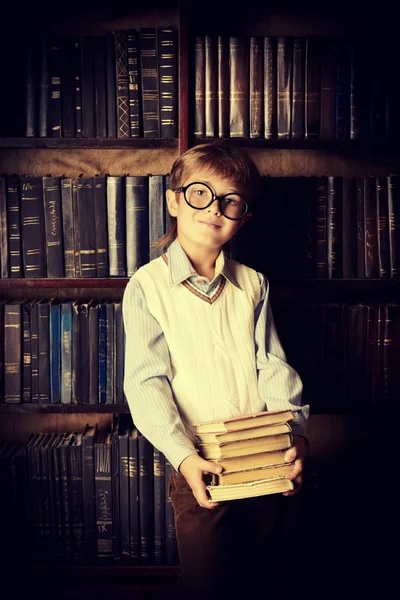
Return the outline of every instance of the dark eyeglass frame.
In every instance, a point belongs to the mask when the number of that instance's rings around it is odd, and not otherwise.
[[[192,208],[199,210],[203,210],[207,208],[212,205],[215,200],[218,200],[220,210],[222,215],[227,219],[236,221],[241,219],[247,214],[249,206],[246,198],[240,194],[236,193],[229,193],[222,196],[217,196],[209,185],[203,182],[196,181],[190,183],[186,186],[182,186],[171,191],[178,193],[183,193],[186,203]],[[205,206],[200,208],[191,205],[188,201],[186,197],[186,190],[191,186],[198,184],[202,185],[209,189],[212,194],[212,198],[210,202]],[[233,218],[228,216],[223,212],[222,205],[223,200],[228,196],[233,195],[238,196],[245,201],[245,212],[239,217]]]

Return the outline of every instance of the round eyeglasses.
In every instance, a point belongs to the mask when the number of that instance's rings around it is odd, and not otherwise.
[[[229,193],[222,196],[216,196],[212,189],[206,184],[202,182],[193,182],[185,186],[179,187],[172,191],[179,193],[183,192],[186,203],[193,208],[199,210],[207,209],[217,199],[221,212],[225,217],[231,220],[239,220],[248,212],[248,205],[247,201],[242,195],[235,193]]]

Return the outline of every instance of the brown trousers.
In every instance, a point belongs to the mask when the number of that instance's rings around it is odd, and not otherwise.
[[[279,570],[287,567],[289,558],[283,551],[283,504],[287,499],[278,494],[219,503],[218,507],[211,510],[200,507],[183,475],[172,469],[170,484],[171,501],[174,509],[176,533],[181,566],[183,594],[185,600],[226,599],[231,595],[235,598],[244,593],[246,598],[261,597],[273,597],[274,585],[281,580]]]

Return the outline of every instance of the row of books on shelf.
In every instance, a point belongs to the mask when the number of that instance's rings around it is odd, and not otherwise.
[[[83,431],[66,431],[46,433],[32,433],[24,443],[5,443],[0,446],[0,502],[5,521],[3,541],[18,535],[24,542],[24,554],[36,562],[69,562],[85,564],[175,565],[179,563],[172,506],[168,493],[169,478],[172,467],[162,454],[135,428],[129,415],[114,414],[111,426],[101,431],[97,425],[87,424]]]
[[[369,301],[354,303],[330,302],[277,306],[274,313],[277,330],[286,354],[288,362],[300,375],[304,386],[304,401],[310,404],[311,413],[328,414],[360,414],[367,410],[386,406],[400,398],[400,304],[396,301]]]
[[[262,199],[254,209],[254,217],[238,232],[233,247],[233,258],[262,272],[273,281],[292,278],[343,279],[400,279],[400,198],[399,175],[384,176],[356,178],[331,176],[323,177],[263,177]]]
[[[95,277],[130,276],[143,264],[148,262],[151,248],[169,227],[169,213],[166,209],[165,192],[169,183],[168,175],[126,176],[99,175],[92,177],[65,177],[8,175],[0,178],[0,211],[2,226],[0,231],[1,277]]]
[[[123,390],[125,342],[121,302],[42,300],[38,301],[9,300],[0,302],[0,402],[70,405],[127,404]],[[274,307],[275,322],[290,365],[297,370],[303,381],[305,398],[313,413],[352,413],[363,409],[367,400],[370,406],[394,399],[400,392],[400,326],[399,305],[396,301],[372,302],[326,302],[311,304],[286,304]]]
[[[20,57],[25,63],[15,65],[25,85],[25,115],[24,131],[18,134],[28,137],[138,138],[178,138],[178,34],[176,26],[162,27],[144,27],[139,29],[118,30],[106,35],[91,35],[42,38],[38,37],[30,40],[24,45],[26,55]],[[17,89],[17,93],[23,94],[23,90]]]
[[[131,277],[140,266],[161,254],[161,250],[151,252],[156,243],[170,227],[170,216],[166,206],[165,193],[169,186],[169,175],[68,177],[5,175],[0,178],[0,272],[2,278],[39,277]],[[257,269],[272,279],[293,278],[355,278],[400,279],[400,187],[398,174],[374,177],[355,178],[334,176],[316,177],[263,177],[261,198],[250,209],[254,217],[239,231],[233,240],[229,256]]]
[[[364,139],[385,140],[396,136],[396,88],[393,74],[386,67],[387,58],[380,60],[374,42],[367,47],[359,42],[341,38],[274,36],[256,36],[198,35],[195,40],[194,63],[194,138],[215,137],[280,139],[355,140]]]
[[[29,301],[14,300],[0,301],[0,402],[13,403],[23,402],[45,404],[124,404],[125,400],[123,389],[125,349],[125,334],[123,324],[121,301],[102,301],[91,300],[87,302],[75,300],[40,299]]]

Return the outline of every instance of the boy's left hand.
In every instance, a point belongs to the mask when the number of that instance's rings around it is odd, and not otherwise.
[[[307,445],[306,444],[306,439],[302,436],[293,436],[293,447],[288,450],[285,457],[285,461],[288,462],[295,461],[292,472],[285,476],[288,479],[293,480],[294,487],[293,491],[283,492],[283,496],[293,496],[299,492],[303,483],[303,473],[304,461],[306,454]]]

